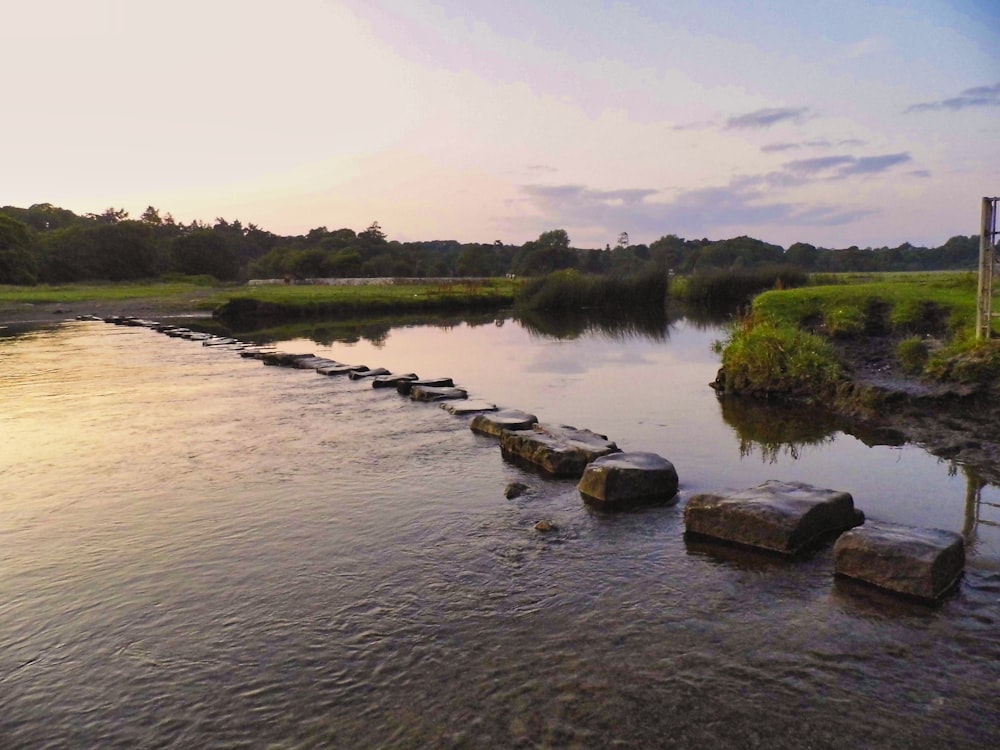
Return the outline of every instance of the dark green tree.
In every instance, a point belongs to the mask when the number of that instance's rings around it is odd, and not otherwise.
[[[34,284],[38,281],[39,259],[26,224],[0,213],[0,284]]]

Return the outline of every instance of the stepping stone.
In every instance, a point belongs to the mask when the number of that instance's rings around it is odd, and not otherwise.
[[[373,380],[373,388],[380,388],[397,387],[399,383],[412,381],[417,379],[417,375],[413,373],[408,374],[394,375],[378,375]]]
[[[212,338],[213,338],[211,334],[200,332],[188,332],[181,335],[181,338],[192,341],[199,341],[203,342]]]
[[[454,387],[438,387],[421,385],[419,386],[413,386],[410,390],[410,399],[417,401],[440,401],[456,399],[466,399],[468,395],[467,391],[463,389]]]
[[[413,386],[448,387],[455,386],[451,377],[441,377],[439,378],[423,378],[411,381],[402,382],[397,385],[397,391],[402,395],[409,395]]]
[[[626,509],[645,504],[676,498],[678,487],[678,476],[675,468],[671,462],[655,453],[643,452],[621,452],[600,457],[587,465],[577,488],[585,500],[606,509]]]
[[[501,450],[505,457],[523,461],[551,475],[578,477],[582,475],[587,464],[602,456],[619,451],[617,445],[605,436],[591,431],[563,425],[536,424],[529,430],[502,430],[500,437]]]
[[[348,373],[350,379],[355,380],[383,375],[391,375],[389,370],[380,367],[380,368],[360,370],[353,371]]]
[[[292,366],[298,369],[310,369],[317,370],[322,367],[334,366],[338,364],[334,361],[323,357],[306,357],[294,361]]]
[[[295,361],[299,359],[311,358],[315,356],[311,353],[303,354],[297,354],[274,351],[265,353],[261,358],[265,365],[290,367],[293,366]]]
[[[488,412],[497,410],[497,406],[484,400],[474,399],[476,400],[458,400],[442,403],[441,407],[450,413],[455,415],[462,416],[470,414]]]
[[[758,486],[730,495],[700,494],[689,499],[684,512],[686,531],[690,533],[789,555],[793,555],[829,534],[845,531],[863,522],[863,514],[855,509],[851,493],[820,488],[805,483],[770,480]]]
[[[162,332],[171,337],[181,337],[186,334],[191,333],[190,329],[182,327],[172,327],[167,329]]]
[[[213,337],[202,342],[202,345],[210,347],[231,345],[243,343],[234,338],[228,337]]]
[[[938,599],[956,583],[964,568],[965,552],[963,537],[957,533],[936,529],[922,529],[880,522],[869,522],[840,536],[834,547],[836,574],[855,579],[897,593],[928,600]]]
[[[510,410],[504,409],[493,413],[476,415],[470,423],[470,429],[481,434],[495,437],[499,437],[503,430],[530,430],[539,421],[535,415],[519,410]]]
[[[317,369],[318,373],[329,376],[344,375],[356,372],[366,371],[370,368],[364,365],[356,365],[336,364],[331,366],[323,367]]]

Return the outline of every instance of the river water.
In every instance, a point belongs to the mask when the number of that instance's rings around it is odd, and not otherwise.
[[[262,365],[226,350],[100,322],[71,322],[0,339],[0,748],[622,747],[809,748],[996,747],[1000,733],[1000,491],[912,446],[870,446],[813,416],[723,410],[708,385],[718,364],[709,346],[720,330],[679,320],[657,335],[592,331],[558,339],[501,320],[394,328],[370,339],[282,342],[279,348],[428,376],[448,375],[478,398],[607,434],[624,449],[655,451],[675,462],[682,482],[679,503],[614,516],[584,506],[572,481],[547,480],[503,461],[495,441],[471,433],[465,419],[357,381]],[[957,591],[936,608],[905,602],[835,578],[828,546],[795,563],[684,541],[682,505],[693,493],[746,488],[772,477],[850,491],[868,517],[964,532],[969,563]],[[503,489],[512,480],[529,484],[529,494],[507,501]],[[533,530],[540,518],[557,524],[551,535]]]

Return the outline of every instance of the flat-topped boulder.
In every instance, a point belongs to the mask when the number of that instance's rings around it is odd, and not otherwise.
[[[294,365],[295,361],[299,359],[313,358],[315,356],[311,353],[304,353],[300,354],[274,351],[264,353],[260,359],[265,365],[290,367]]]
[[[317,369],[318,373],[328,376],[344,375],[348,375],[353,372],[359,372],[370,370],[366,365],[353,365],[337,363],[333,365],[322,367]]]
[[[539,421],[535,415],[519,410],[505,409],[489,413],[479,414],[470,421],[470,429],[481,434],[496,437],[500,437],[502,430],[529,430]]]
[[[213,337],[202,342],[202,345],[210,347],[221,346],[238,345],[244,343],[237,339],[230,337],[225,337],[213,336]]]
[[[411,399],[417,401],[441,401],[459,399],[465,399],[469,396],[465,389],[454,387],[437,387],[431,386],[420,385],[411,387],[409,394]]]
[[[606,455],[596,459],[587,465],[577,488],[586,501],[610,510],[631,508],[639,505],[676,499],[678,488],[678,475],[672,463],[658,454],[646,452],[623,452]]]
[[[348,373],[348,377],[353,380],[361,379],[383,375],[390,375],[391,373],[388,369],[379,367],[379,368],[352,371]]]
[[[578,477],[582,475],[587,464],[602,456],[619,451],[617,445],[605,436],[588,430],[565,425],[536,424],[529,430],[503,430],[500,435],[501,450],[505,457],[523,461],[553,476]]]
[[[461,416],[486,412],[496,411],[498,407],[494,403],[479,399],[468,399],[466,400],[457,400],[447,401],[441,404],[441,407],[450,413],[456,415]]]
[[[816,487],[804,483],[770,480],[758,486],[729,495],[699,494],[690,498],[684,510],[685,527],[688,533],[790,555],[829,535],[847,530],[863,522],[863,514],[855,510],[851,493]]]
[[[402,395],[409,395],[413,386],[444,387],[454,387],[453,379],[449,377],[438,377],[436,378],[420,378],[415,380],[400,382],[397,386],[397,391]]]
[[[963,571],[965,563],[965,550],[963,537],[959,534],[945,530],[914,528],[890,523],[867,521],[864,525],[847,532],[839,537],[834,547],[836,574],[855,579],[897,593],[928,600],[938,599],[954,585]]]
[[[413,373],[408,374],[386,375],[379,375],[374,377],[372,384],[373,388],[387,388],[391,387],[395,388],[399,383],[412,381],[417,379],[417,375]]]

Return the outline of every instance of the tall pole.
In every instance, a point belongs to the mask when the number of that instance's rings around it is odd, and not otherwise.
[[[976,340],[990,339],[992,312],[991,307],[993,270],[995,249],[993,240],[994,214],[996,198],[983,197],[982,202],[980,256],[978,285],[976,331]]]

